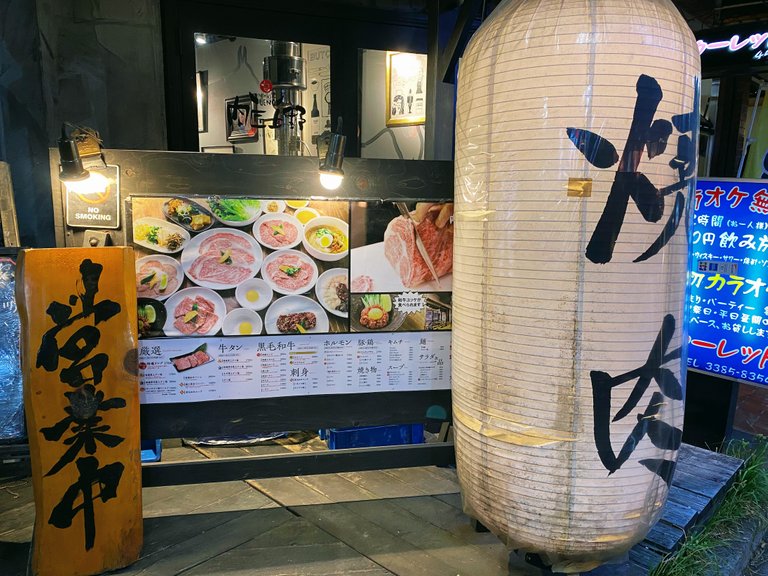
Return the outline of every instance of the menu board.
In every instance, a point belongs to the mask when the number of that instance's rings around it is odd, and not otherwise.
[[[437,332],[428,334],[409,333],[399,334],[374,333],[363,335],[309,335],[297,337],[231,338],[210,338],[201,344],[199,339],[182,338],[145,341],[141,343],[140,364],[142,375],[140,391],[144,403],[192,402],[214,400],[276,397],[321,394],[337,394],[444,389],[450,388],[450,332]]]
[[[453,205],[449,202],[368,202],[285,200],[249,197],[187,196],[131,196],[129,236],[136,250],[136,279],[141,346],[139,355],[143,403],[152,403],[315,394],[418,390],[450,387],[450,347],[453,229]]]
[[[701,179],[697,184],[690,251],[692,266],[689,275],[688,327],[689,331],[688,368],[731,379],[759,384],[768,384],[768,240],[768,181],[759,181]]]

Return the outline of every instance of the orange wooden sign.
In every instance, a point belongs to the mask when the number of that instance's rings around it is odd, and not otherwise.
[[[23,250],[19,255],[17,275],[17,299],[21,317],[25,407],[31,456],[36,514],[32,568],[35,576],[86,576],[124,567],[138,559],[143,539],[138,382],[136,366],[137,326],[134,256],[131,248],[107,248]]]

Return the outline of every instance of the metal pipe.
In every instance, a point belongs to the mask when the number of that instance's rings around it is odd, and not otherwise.
[[[306,79],[305,60],[301,55],[301,45],[295,42],[271,41],[271,55],[265,58],[263,64],[264,78],[270,80],[273,86],[274,105],[276,110],[273,127],[278,146],[278,155],[301,156],[301,127],[303,123],[304,108],[300,105],[300,91],[306,90]]]

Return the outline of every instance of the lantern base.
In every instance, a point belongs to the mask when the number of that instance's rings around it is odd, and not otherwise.
[[[575,569],[578,574],[588,572],[590,576],[597,576],[601,574],[613,576],[636,576],[636,567],[629,565],[629,552],[604,562],[572,563],[573,562],[552,565],[546,562],[540,555],[529,553],[519,550],[515,550],[510,553],[508,565],[511,574],[523,574],[527,576],[546,576],[560,574],[564,571],[571,574]]]

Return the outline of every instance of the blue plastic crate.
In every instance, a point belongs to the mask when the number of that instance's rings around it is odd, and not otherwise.
[[[162,446],[161,440],[141,440],[141,462],[156,462],[161,460]]]
[[[419,444],[424,443],[424,427],[422,423],[415,424],[346,428],[332,428],[327,430],[327,441],[330,449],[336,449],[407,444]]]

